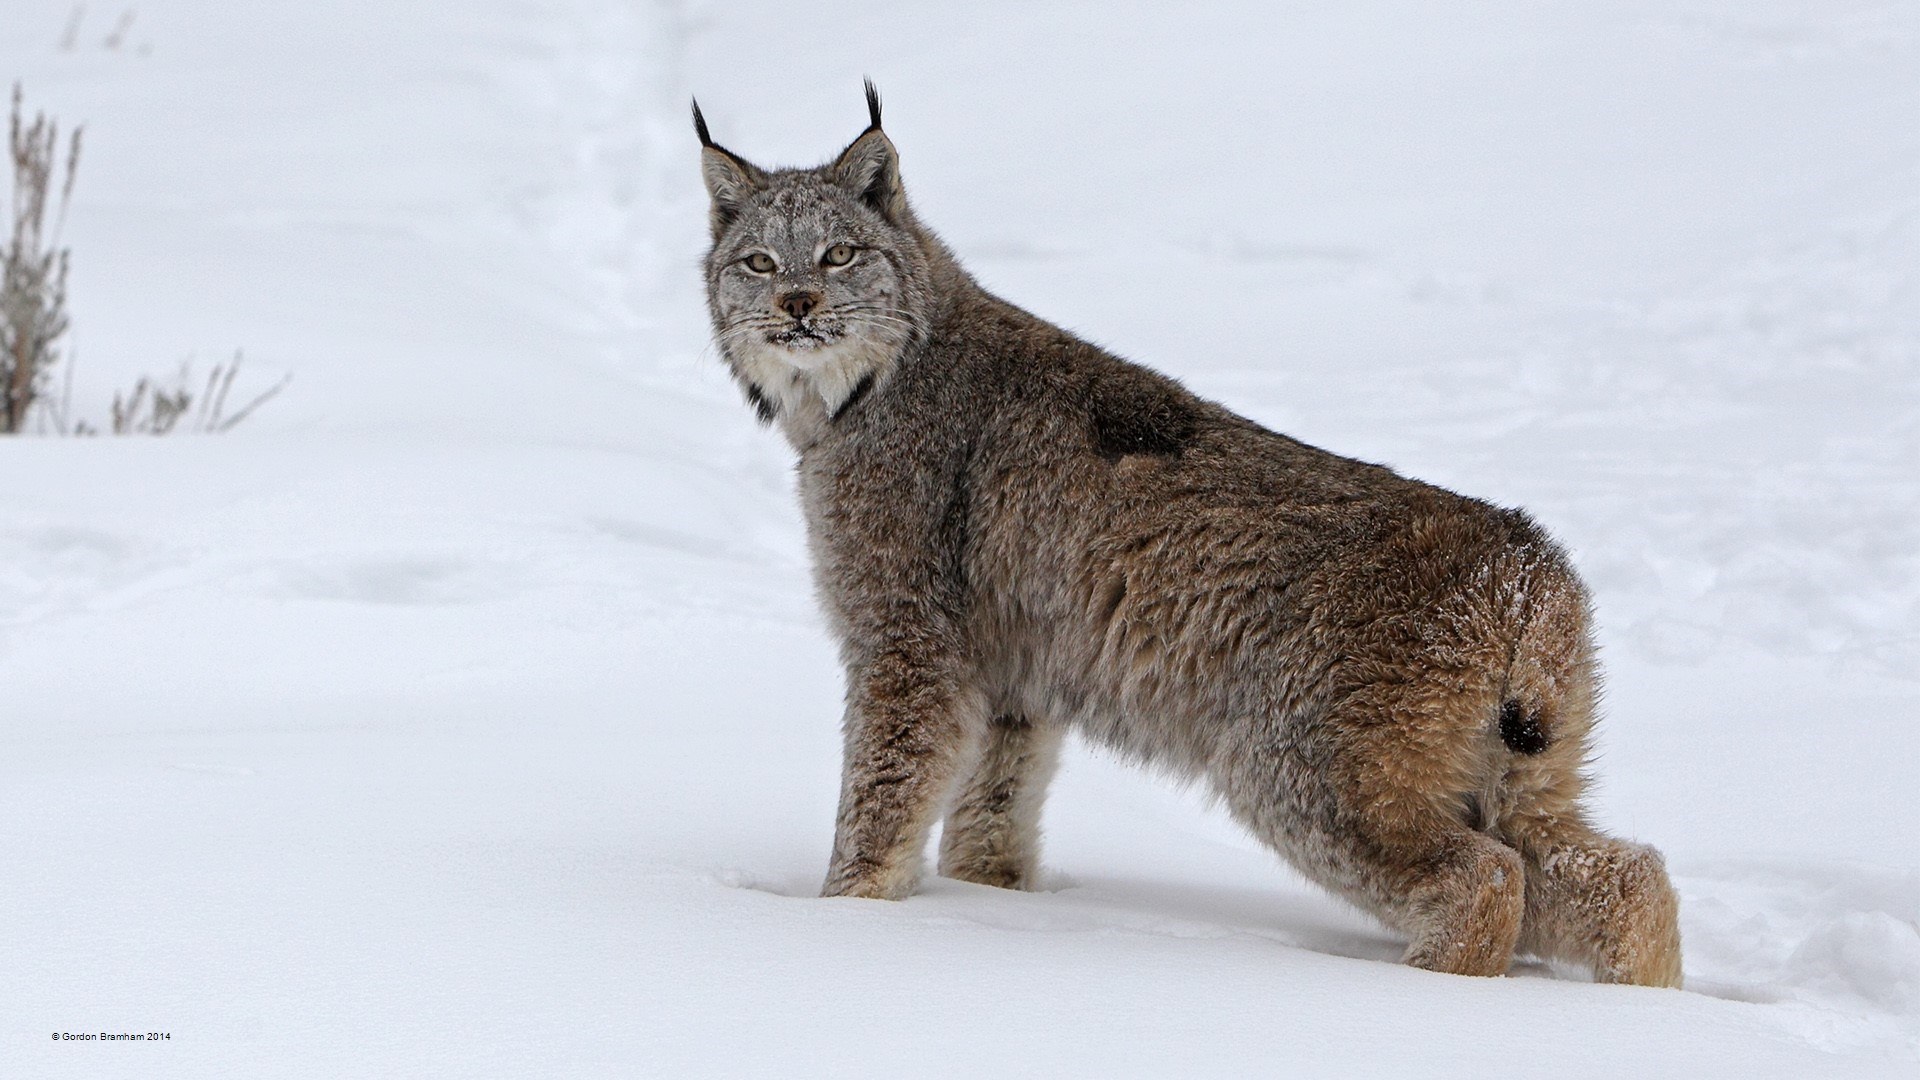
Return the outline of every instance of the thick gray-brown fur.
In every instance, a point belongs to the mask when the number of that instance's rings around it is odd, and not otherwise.
[[[713,143],[696,109],[714,238],[705,273],[718,348],[752,404],[793,444],[818,591],[846,666],[845,769],[826,895],[897,899],[911,891],[932,825],[945,816],[941,871],[974,882],[1029,888],[1036,878],[1040,808],[1064,730],[1210,787],[1240,821],[1308,876],[1410,936],[1407,961],[1436,971],[1503,974],[1516,950],[1589,966],[1599,979],[1675,987],[1681,980],[1676,899],[1656,851],[1594,832],[1581,805],[1597,679],[1587,595],[1563,551],[1523,512],[1495,507],[1276,434],[985,292],[912,211],[870,86],[871,125],[833,161],[814,169],[762,169]]]

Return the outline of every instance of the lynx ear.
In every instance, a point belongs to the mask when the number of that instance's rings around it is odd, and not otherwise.
[[[877,90],[869,79],[865,85],[871,125],[839,157],[831,167],[835,179],[890,222],[898,223],[905,210],[905,197],[900,175],[897,150],[881,129],[881,107]]]
[[[702,143],[702,167],[704,182],[710,196],[710,222],[713,234],[716,239],[737,216],[746,200],[764,184],[765,174],[755,166],[713,142],[696,100],[692,107],[695,130]]]

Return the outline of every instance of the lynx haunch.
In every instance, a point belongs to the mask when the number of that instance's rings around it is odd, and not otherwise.
[[[1270,431],[985,292],[911,209],[871,85],[869,127],[827,166],[764,170],[714,143],[695,106],[714,241],[704,269],[718,347],[752,405],[792,443],[819,593],[846,668],[845,768],[825,895],[897,899],[911,891],[932,825],[943,817],[942,874],[1012,889],[1035,883],[1041,803],[1065,731],[1209,786],[1236,818],[1303,873],[1408,935],[1407,962],[1437,971],[1497,976],[1519,951],[1589,966],[1600,980],[1677,987],[1681,973],[1676,899],[1657,851],[1594,831],[1581,804],[1597,677],[1586,593],[1563,551],[1528,517],[1314,448]]]

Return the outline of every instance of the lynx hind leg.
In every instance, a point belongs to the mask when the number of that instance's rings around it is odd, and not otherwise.
[[[981,757],[945,819],[938,870],[944,876],[1002,888],[1029,889],[1035,886],[1038,867],[1039,820],[1047,786],[1057,766],[1062,731],[1055,725],[1037,724],[1019,716],[1002,715],[989,724]]]
[[[1460,781],[1478,747],[1471,734],[1453,735],[1449,722],[1415,706],[1382,701],[1363,707],[1356,701],[1320,720],[1293,744],[1270,755],[1246,755],[1226,785],[1227,803],[1245,823],[1309,877],[1343,895],[1411,938],[1403,959],[1413,966],[1449,973],[1495,977],[1508,971],[1522,927],[1525,905],[1525,871],[1519,852],[1467,824],[1457,810]]]
[[[1481,976],[1501,976],[1509,970],[1522,927],[1524,907],[1524,868],[1517,852],[1490,838],[1463,828],[1437,831],[1394,848],[1373,849],[1376,903],[1411,939],[1402,960],[1412,966],[1445,973]]]
[[[1409,965],[1442,973],[1494,977],[1508,972],[1522,931],[1525,907],[1525,870],[1519,853],[1488,836],[1457,824],[1436,821],[1421,829],[1383,834],[1364,827],[1293,840],[1291,847],[1297,853],[1303,845],[1320,850],[1314,857],[1292,859],[1304,872],[1368,910],[1411,939],[1401,959]]]
[[[1526,859],[1526,914],[1519,948],[1534,955],[1590,967],[1597,981],[1677,988],[1683,983],[1677,897],[1657,850],[1594,832],[1571,815],[1549,823],[1535,820],[1527,830],[1506,829]]]
[[[1521,852],[1526,864],[1526,911],[1520,950],[1545,958],[1589,967],[1598,981],[1669,987],[1681,986],[1682,965],[1677,898],[1657,850],[1601,834],[1587,825],[1581,804],[1590,712],[1585,699],[1563,699],[1553,729],[1556,737],[1541,751],[1504,755],[1492,831]]]

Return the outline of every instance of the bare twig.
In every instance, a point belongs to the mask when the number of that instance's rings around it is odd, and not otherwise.
[[[222,433],[230,430],[248,418],[261,407],[274,398],[292,381],[292,374],[288,373],[279,381],[257,396],[230,417],[219,419],[217,409],[215,423],[207,430],[217,433]]]
[[[104,40],[102,44],[106,49],[117,51],[124,42],[127,34],[130,30],[135,18],[135,10],[129,7],[123,13],[108,36]]]
[[[70,18],[59,44],[62,51],[71,52],[77,47],[78,39],[85,12],[85,4],[76,4],[72,12]]]

